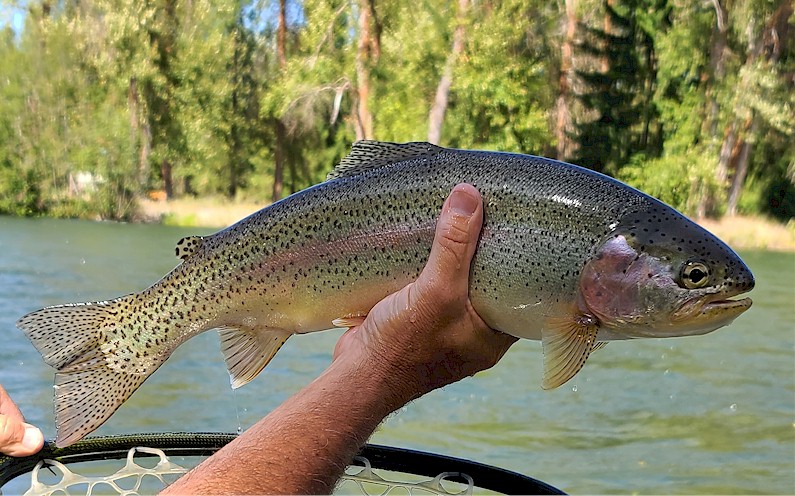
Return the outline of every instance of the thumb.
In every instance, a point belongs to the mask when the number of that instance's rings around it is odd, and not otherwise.
[[[477,189],[472,185],[464,183],[455,186],[443,206],[436,228],[435,236],[428,262],[419,279],[422,283],[418,286],[443,290],[449,294],[467,294],[470,263],[476,249],[483,220],[483,208],[481,196]]]
[[[43,434],[38,428],[7,415],[0,415],[0,452],[12,456],[25,456],[33,454],[39,451],[43,445],[44,441]]]

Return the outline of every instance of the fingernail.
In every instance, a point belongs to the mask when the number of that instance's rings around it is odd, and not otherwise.
[[[450,202],[450,208],[455,212],[461,215],[470,216],[474,213],[478,205],[478,199],[477,199],[464,191],[460,190],[454,190],[451,195]]]
[[[37,428],[33,426],[26,425],[24,435],[22,441],[22,445],[26,448],[31,450],[35,450],[39,448],[42,443],[43,439],[43,435],[41,431]]]

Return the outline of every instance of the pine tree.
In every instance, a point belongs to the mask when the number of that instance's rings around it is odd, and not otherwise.
[[[585,87],[576,97],[586,112],[575,124],[575,139],[578,147],[575,160],[578,164],[600,171],[616,172],[622,165],[626,164],[632,155],[639,152],[655,155],[660,151],[658,139],[649,139],[651,122],[657,114],[650,97],[653,93],[656,70],[653,37],[638,21],[638,11],[648,9],[660,11],[665,9],[665,0],[651,0],[656,5],[650,5],[642,0],[627,0],[618,5],[616,0],[606,0],[604,4],[604,28],[599,28],[580,25],[583,40],[577,47],[580,53],[589,55],[591,69],[580,68],[575,72]]]

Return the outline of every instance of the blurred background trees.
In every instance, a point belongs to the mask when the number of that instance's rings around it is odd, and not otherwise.
[[[112,0],[0,1],[0,214],[133,218],[137,199],[152,193],[169,197],[215,195],[267,203],[322,180],[355,139],[428,140],[447,146],[525,152],[570,161],[613,175],[697,217],[756,212],[787,220],[795,216],[795,41],[793,8],[791,0],[587,0],[533,1],[455,0],[408,2],[392,0]]]

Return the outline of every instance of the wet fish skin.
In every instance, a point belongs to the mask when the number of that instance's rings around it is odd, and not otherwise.
[[[182,239],[176,250],[183,262],[149,289],[110,301],[49,307],[24,316],[17,324],[57,372],[55,381],[58,446],[69,445],[100,426],[184,340],[217,327],[234,388],[253,380],[291,334],[328,329],[334,320],[365,316],[375,303],[416,278],[427,260],[439,210],[454,184],[471,182],[484,195],[484,227],[472,266],[470,296],[476,310],[491,327],[518,337],[543,340],[545,360],[545,387],[556,387],[577,373],[591,351],[607,340],[705,333],[727,324],[751,305],[748,299],[725,304],[727,298],[749,291],[755,284],[751,273],[731,248],[668,206],[613,179],[576,166],[527,155],[445,149],[424,143],[398,144],[359,142],[327,181],[282,200],[213,235]],[[695,260],[709,272],[693,288],[683,287],[682,270]]]

